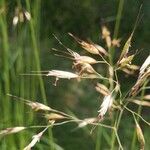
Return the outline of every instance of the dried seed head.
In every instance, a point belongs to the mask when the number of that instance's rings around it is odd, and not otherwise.
[[[107,37],[106,38],[106,44],[109,49],[111,46],[112,40],[111,42],[111,37],[109,36]]]
[[[102,38],[105,39],[109,36],[110,36],[110,32],[106,26],[102,26]]]
[[[49,114],[45,114],[45,118],[50,121],[51,120],[59,120],[67,118],[66,117],[62,115],[55,113],[51,113]]]
[[[26,20],[28,20],[28,22],[31,18],[31,16],[29,12],[22,8],[18,7],[16,7],[15,11],[15,15],[13,19],[13,25],[16,26],[20,21],[21,23],[24,22]]]
[[[96,87],[95,87],[97,92],[98,92],[105,96],[109,95],[110,93],[109,89],[104,85],[99,83],[97,83]]]
[[[6,128],[5,130],[0,131],[0,135],[3,136],[10,134],[16,133],[21,131],[27,128],[25,127],[14,127],[10,128]]]
[[[76,78],[80,77],[78,75],[70,72],[58,70],[52,70],[48,72],[47,76],[54,76],[58,78],[66,78],[67,79]]]
[[[97,44],[94,44],[94,47],[98,49],[99,53],[103,54],[107,56],[108,56],[108,52],[101,46]]]
[[[18,16],[14,16],[13,21],[13,25],[16,26],[17,25],[19,20]]]
[[[144,62],[140,69],[140,75],[144,73],[146,69],[150,64],[150,54]]]
[[[92,44],[90,44],[84,41],[83,41],[80,43],[82,47],[90,53],[95,54],[99,54],[99,50]]]
[[[30,106],[31,106],[31,107],[34,111],[45,110],[43,111],[48,111],[53,110],[51,108],[43,104],[37,102],[33,102],[27,101],[26,104]]]
[[[94,42],[87,42],[82,40],[70,33],[68,34],[75,39],[82,47],[83,48],[90,53],[94,54],[98,54],[99,55],[101,53],[107,55],[107,54],[106,50],[102,47],[98,45],[93,43]]]
[[[24,13],[25,16],[28,21],[30,21],[31,17],[31,16],[29,12],[25,10]]]
[[[140,143],[140,149],[143,150],[144,150],[145,142],[144,136],[141,128],[137,122],[136,120],[136,131],[139,143]]]
[[[74,68],[75,68],[79,75],[88,74],[96,74],[96,72],[92,66],[90,64],[86,63],[81,63],[79,64],[74,64]]]
[[[41,132],[37,134],[32,137],[32,141],[29,143],[30,144],[26,146],[23,150],[31,150],[32,146],[33,148],[35,144],[40,141],[41,138],[43,134],[47,129],[49,127],[46,128]]]
[[[145,94],[144,99],[149,100],[150,100],[150,95],[146,95]]]
[[[87,56],[81,56],[77,58],[74,59],[78,62],[76,63],[83,63],[94,64],[98,62],[98,60],[97,62],[94,58]]]
[[[82,128],[88,125],[89,124],[93,123],[97,121],[97,118],[87,118],[85,119],[79,123],[78,128]]]
[[[150,75],[150,67],[148,68],[147,68],[146,72],[139,76],[135,84],[132,88],[130,94],[131,95],[136,95],[140,87],[141,85],[142,87],[142,85],[145,81]]]
[[[106,26],[102,26],[102,38],[105,39],[107,47],[110,48],[111,46],[112,40],[111,42],[110,32]]]
[[[102,117],[106,114],[107,110],[111,108],[113,102],[113,98],[111,94],[106,96],[105,96],[102,103],[100,107],[100,110],[98,111],[99,113],[99,117],[102,118],[104,118]]]
[[[129,100],[129,101],[141,106],[145,106],[150,107],[150,102],[142,100],[143,101],[139,100]]]
[[[121,39],[113,39],[112,42],[112,46],[116,47],[120,47],[120,45]]]

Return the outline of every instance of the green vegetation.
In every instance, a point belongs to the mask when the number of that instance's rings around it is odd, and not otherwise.
[[[133,35],[131,34],[141,5],[140,1],[109,0],[111,1],[73,0],[66,1],[64,0],[51,0],[47,1],[37,0],[30,1],[12,0],[0,0],[0,7],[0,88],[0,149],[5,150],[9,149],[14,150],[22,149],[28,145],[33,139],[41,141],[35,144],[34,148],[42,150],[63,150],[61,149],[70,150],[83,149],[87,150],[114,149],[130,149],[134,150],[139,148],[147,150],[150,149],[149,133],[150,129],[149,109],[150,105],[149,101],[150,97],[149,86],[149,74],[150,69],[148,65],[139,73],[139,68],[137,67],[142,65],[150,53],[149,38],[150,34],[149,30],[150,22],[148,21],[150,18],[149,1],[144,1],[140,14],[143,17],[139,23]],[[81,39],[92,41],[104,47],[106,51],[100,50],[100,54],[94,48],[89,52],[89,48]],[[113,102],[106,114],[101,110],[103,106],[102,102],[107,98],[110,102],[113,96]],[[71,48],[70,52],[74,60],[55,56],[54,54],[65,55],[61,52],[67,52],[66,47]],[[85,59],[86,63],[77,60],[74,56],[74,51],[82,56],[90,56]],[[54,86],[56,80],[50,77],[51,76],[58,78],[77,78],[79,79],[57,81],[57,86]],[[47,72],[41,72],[45,70],[54,70],[52,69],[68,71],[76,74],[67,74],[57,71]],[[43,133],[42,137],[34,136],[39,133]],[[20,128],[7,129],[11,127],[22,127]],[[91,42],[88,46],[94,46]],[[15,134],[9,134],[14,132],[20,132]],[[112,42],[115,38],[117,41]],[[43,76],[37,74],[45,74]],[[68,32],[73,34],[68,35]],[[96,55],[90,54],[95,53]],[[136,66],[131,65],[136,64]]]

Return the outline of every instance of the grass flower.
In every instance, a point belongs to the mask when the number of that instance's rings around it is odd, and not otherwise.
[[[78,128],[82,128],[88,125],[89,124],[93,123],[97,121],[97,118],[87,118],[85,119],[78,124]]]
[[[11,127],[13,128],[8,128],[4,130],[1,130],[0,132],[0,136],[4,136],[10,134],[16,133],[21,131],[27,128],[25,127]]]
[[[100,110],[98,111],[99,113],[99,117],[102,118],[104,118],[102,117],[106,114],[107,110],[111,108],[113,101],[113,99],[112,94],[108,94],[110,95],[105,96],[102,103],[100,107]]]
[[[149,55],[142,65],[140,69],[140,75],[141,75],[145,72],[146,68],[150,65],[150,55]]]
[[[44,132],[46,131],[48,127],[44,129],[44,130],[37,134],[32,137],[32,141],[29,143],[30,144],[26,146],[23,150],[31,150],[32,146],[33,148],[35,144],[40,141],[41,138]]]
[[[95,86],[96,91],[100,93],[105,96],[109,95],[110,93],[109,89],[103,84],[97,83],[96,88]]]
[[[92,42],[87,42],[82,40],[70,33],[68,34],[75,39],[81,46],[83,48],[90,53],[94,54],[98,54],[99,55],[101,53],[105,55],[108,55],[107,51],[102,47],[99,45]]]
[[[51,113],[49,114],[45,114],[45,118],[49,121],[54,120],[61,120],[67,118],[65,116],[55,113]]]
[[[102,38],[105,39],[107,47],[110,48],[111,46],[112,40],[111,42],[110,32],[106,26],[102,26]]]
[[[47,76],[53,76],[59,78],[69,79],[74,78],[78,78],[79,76],[77,74],[65,71],[57,70],[52,70],[48,72]]]
[[[31,106],[31,108],[35,111],[43,110],[46,111],[51,111],[51,108],[43,104],[37,102],[33,102],[29,101],[25,103],[30,106]]]
[[[25,20],[30,21],[31,17],[31,14],[29,12],[22,8],[18,7],[16,7],[15,11],[15,15],[13,19],[13,25],[15,26],[20,22],[24,22]]]

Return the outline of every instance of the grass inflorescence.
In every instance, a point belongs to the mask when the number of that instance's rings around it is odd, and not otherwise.
[[[120,43],[122,38],[118,37],[121,15],[123,8],[124,0],[121,0],[119,5],[116,23],[113,36],[107,26],[103,24],[101,28],[101,39],[103,39],[104,44],[100,45],[90,40],[84,40],[69,32],[68,36],[71,40],[76,42],[84,51],[83,54],[71,49],[58,38],[55,34],[53,35],[58,44],[63,50],[57,49],[56,47],[52,49],[56,56],[62,57],[71,60],[72,68],[68,69],[62,69],[41,70],[39,44],[39,26],[40,24],[38,19],[41,5],[41,1],[33,2],[34,9],[32,12],[31,3],[27,0],[25,1],[26,9],[21,5],[21,1],[18,0],[12,21],[13,28],[18,31],[15,36],[16,48],[15,53],[12,53],[14,50],[9,42],[6,17],[7,9],[0,7],[4,10],[0,12],[0,23],[2,39],[3,67],[1,67],[2,71],[3,84],[0,84],[0,88],[3,98],[1,105],[3,106],[2,115],[4,124],[7,123],[9,127],[1,126],[0,137],[4,141],[1,145],[1,149],[6,149],[6,145],[14,150],[16,149],[15,145],[20,149],[29,150],[34,147],[39,142],[47,143],[51,150],[63,149],[53,141],[52,129],[56,126],[72,123],[77,125],[72,131],[75,132],[83,127],[86,133],[90,135],[95,144],[95,150],[99,150],[104,145],[101,141],[105,140],[110,149],[126,149],[126,145],[125,142],[121,136],[120,130],[124,127],[123,123],[125,114],[132,116],[133,125],[130,126],[133,137],[128,142],[130,148],[134,150],[137,146],[136,143],[138,140],[138,145],[141,150],[145,150],[146,141],[144,135],[143,124],[150,126],[150,122],[145,119],[142,113],[142,107],[150,107],[150,96],[147,91],[150,90],[148,86],[150,74],[150,55],[144,60],[142,65],[140,66],[133,63],[137,53],[133,54],[130,53],[133,38],[135,30],[140,19],[139,14],[133,30],[124,44]],[[92,117],[81,118],[71,113],[56,109],[48,105],[46,95],[43,79],[43,77],[50,77],[55,78],[54,86],[58,86],[58,81],[64,79],[73,80],[79,84],[83,80],[92,81],[96,82],[95,90],[93,87],[93,91],[99,94],[102,100],[97,108],[94,109],[96,115]],[[135,83],[124,92],[122,87],[124,86],[119,77],[120,71],[124,77],[125,76],[131,77],[138,73]],[[5,143],[7,135],[29,130],[33,130],[38,128],[38,132],[32,135],[29,131],[27,134],[19,135],[19,142],[18,146],[12,137]],[[24,41],[26,37],[26,34],[29,34],[29,44],[32,48],[32,51],[28,49],[24,49]],[[35,113],[42,120],[39,125],[35,120]],[[36,95],[40,95],[43,100],[42,102],[36,101]],[[119,50],[121,51],[117,60],[114,60],[114,56]],[[98,68],[102,68],[104,66],[107,73],[100,72]],[[26,116],[26,112],[28,112],[26,106],[30,107],[29,117]],[[24,137],[33,137],[28,142]],[[8,55],[14,55],[10,65],[10,56]],[[37,148],[42,149],[43,145],[38,144]],[[22,62],[28,64],[24,67],[21,66]],[[14,112],[15,116],[13,119],[10,112]],[[5,6],[5,1],[2,1],[0,5]],[[137,110],[129,106],[131,105],[135,107],[138,106]],[[16,125],[10,128],[10,124],[18,124]],[[45,140],[44,135],[48,131]],[[30,78],[25,78],[26,74]],[[15,86],[15,81],[19,85]],[[16,102],[9,99],[18,100]],[[47,138],[49,138],[50,142],[47,142]],[[22,30],[21,25],[25,27]],[[13,69],[8,68],[11,65]],[[96,132],[96,138],[93,136]],[[14,83],[13,87],[9,86]],[[10,105],[14,103],[14,107]],[[28,99],[23,98],[28,96]],[[31,75],[34,77],[30,79]],[[21,32],[23,34],[17,34]]]

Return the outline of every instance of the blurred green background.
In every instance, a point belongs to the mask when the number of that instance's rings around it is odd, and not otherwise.
[[[141,65],[146,57],[150,52],[150,46],[149,42],[150,32],[150,1],[146,0],[74,0],[4,0],[0,0],[0,129],[8,127],[17,126],[42,125],[46,123],[39,114],[33,114],[31,110],[22,103],[18,101],[14,101],[6,95],[8,93],[34,101],[35,100],[47,104],[52,107],[75,115],[81,118],[93,117],[97,115],[97,111],[99,108],[99,99],[102,99],[95,90],[96,80],[92,81],[91,80],[78,82],[71,80],[59,80],[57,87],[53,86],[54,80],[53,78],[34,76],[21,76],[22,73],[30,73],[33,71],[57,69],[70,71],[73,63],[67,59],[54,56],[54,52],[51,51],[51,48],[63,49],[56,40],[53,35],[54,34],[67,46],[74,50],[83,54],[86,53],[66,34],[69,32],[73,33],[83,39],[89,39],[104,46],[104,44],[101,38],[101,24],[104,23],[108,26],[113,36],[118,8],[120,2],[124,2],[118,33],[118,37],[122,38],[121,44],[123,44],[132,31],[140,6],[143,4],[142,10],[143,18],[139,24],[134,36],[131,49],[135,52],[136,49],[141,50],[138,54],[135,60],[136,64]],[[40,143],[37,144],[34,149],[39,149],[43,150],[50,149],[81,150],[106,149],[110,149],[111,132],[102,128],[96,128],[92,135],[90,135],[90,128],[86,128],[73,131],[76,126],[75,124],[69,124],[53,128],[53,133],[50,132],[43,137]],[[31,138],[34,134],[39,132],[39,130],[32,129],[0,139],[0,149],[5,150],[9,149],[14,150],[23,149],[31,140]],[[131,141],[133,133],[130,132],[134,126],[134,122],[131,115],[125,112],[119,133],[122,142],[125,149],[130,149],[131,145],[130,141]],[[23,12],[28,11],[31,15],[31,20],[24,19],[22,22],[18,22],[16,26],[13,25],[13,20],[17,12],[17,8]],[[137,76],[135,77],[126,78],[123,74],[120,73],[120,77],[121,81],[127,80],[123,87],[123,92],[127,91],[129,86],[131,86],[135,81]],[[147,126],[143,125],[145,138],[146,138],[146,150],[150,149],[149,132],[150,131]],[[145,118],[148,118],[148,109],[144,109]],[[119,49],[117,49],[115,53],[116,58],[119,54]],[[137,143],[134,149],[137,149],[138,145]]]

